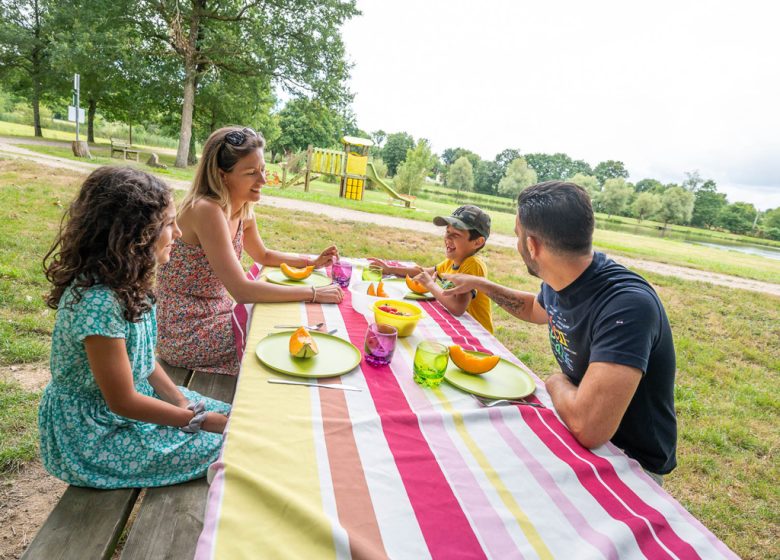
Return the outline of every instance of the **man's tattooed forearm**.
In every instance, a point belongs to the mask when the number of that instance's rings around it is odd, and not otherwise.
[[[493,301],[508,312],[516,316],[523,312],[525,306],[525,301],[520,297],[513,294],[494,293],[489,295]]]

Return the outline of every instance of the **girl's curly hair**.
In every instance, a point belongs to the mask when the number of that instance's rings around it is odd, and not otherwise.
[[[156,264],[155,245],[164,224],[165,212],[172,200],[171,191],[161,180],[145,172],[131,168],[100,167],[88,176],[77,196],[63,216],[57,238],[43,260],[45,276],[54,285],[46,300],[48,306],[57,310],[65,289],[72,284],[75,303],[80,300],[85,289],[100,283],[112,289],[124,307],[124,316],[127,321],[136,322],[150,309],[155,301],[153,283]]]

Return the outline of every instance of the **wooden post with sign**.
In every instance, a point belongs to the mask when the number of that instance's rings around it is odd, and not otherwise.
[[[79,124],[84,121],[84,110],[80,108],[80,74],[74,74],[73,106],[69,108],[69,120],[75,121],[76,131],[76,139],[72,144],[72,148],[73,154],[77,157],[82,157],[92,159],[87,141],[81,141],[79,137]]]

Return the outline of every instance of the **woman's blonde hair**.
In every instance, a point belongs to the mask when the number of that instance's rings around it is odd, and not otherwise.
[[[182,203],[179,210],[180,214],[192,206],[200,199],[207,198],[216,202],[228,218],[234,214],[234,210],[231,206],[229,193],[219,172],[230,172],[239,160],[257,150],[265,148],[265,140],[262,134],[246,128],[232,126],[219,129],[210,135],[204,146],[201,160],[197,169],[191,188]],[[242,220],[252,215],[252,204],[246,203],[238,212]]]

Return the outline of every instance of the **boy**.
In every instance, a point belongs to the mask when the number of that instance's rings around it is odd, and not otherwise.
[[[493,332],[492,314],[489,297],[476,290],[464,294],[454,295],[446,294],[443,288],[435,282],[435,278],[446,274],[459,273],[483,277],[487,277],[487,269],[483,261],[475,254],[484,247],[490,234],[491,220],[490,216],[475,205],[465,205],[456,209],[451,216],[434,218],[433,223],[438,226],[446,226],[444,241],[446,259],[434,267],[426,268],[418,266],[393,266],[379,259],[369,258],[370,263],[380,266],[385,274],[391,274],[402,277],[408,275],[425,286],[434,297],[453,315],[460,316],[467,311],[490,332]]]

